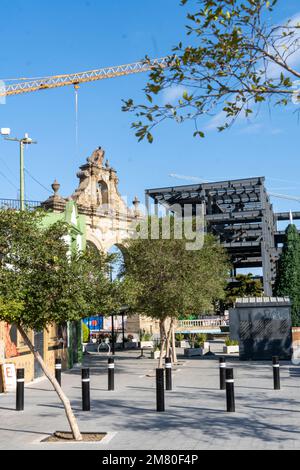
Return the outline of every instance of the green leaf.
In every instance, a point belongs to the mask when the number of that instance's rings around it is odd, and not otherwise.
[[[147,139],[150,144],[152,144],[154,139],[153,138],[152,134],[148,132],[147,135]]]
[[[150,96],[152,95],[146,94],[146,96],[149,102],[152,103],[153,101],[152,97]]]
[[[194,132],[193,136],[195,137],[200,136],[198,137],[204,138],[205,136],[204,132],[200,131],[195,131],[197,132]]]
[[[167,66],[159,66],[150,71],[148,84],[145,89],[145,100],[150,101],[148,96],[157,95],[172,86],[183,86],[185,90],[174,106],[178,113],[172,111],[169,104],[160,99],[156,115],[152,107],[143,104],[127,106],[129,112],[136,111],[148,125],[149,112],[159,124],[169,118],[180,123],[213,114],[225,106],[225,111],[230,121],[230,125],[221,126],[221,130],[228,129],[242,110],[249,103],[271,100],[281,96],[280,92],[293,86],[292,78],[287,77],[285,67],[277,67],[279,71],[275,77],[268,78],[265,68],[265,64],[278,61],[275,51],[277,46],[288,56],[298,47],[295,21],[289,20],[284,22],[285,28],[279,29],[275,25],[273,15],[267,23],[265,21],[266,7],[270,13],[276,4],[276,0],[221,0],[204,0],[189,3],[190,7],[187,17],[190,21],[186,28],[186,34],[191,36],[190,45],[179,39]],[[282,34],[286,34],[287,39],[283,45]],[[285,100],[277,101],[278,105],[285,105]],[[263,44],[275,46],[264,49]],[[186,5],[187,1],[183,0],[180,5]],[[248,116],[252,111],[246,110]]]

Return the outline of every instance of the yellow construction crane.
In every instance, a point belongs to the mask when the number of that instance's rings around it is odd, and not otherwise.
[[[34,78],[34,79],[25,78],[17,79],[15,83],[10,83],[6,84],[4,79],[4,85],[0,89],[0,96],[9,96],[56,88],[73,85],[77,90],[80,84],[127,75],[141,73],[151,71],[153,67],[158,65],[165,69],[169,64],[170,58],[166,57],[146,61],[133,63],[94,70],[71,74]],[[11,82],[13,80],[7,80],[7,82]]]

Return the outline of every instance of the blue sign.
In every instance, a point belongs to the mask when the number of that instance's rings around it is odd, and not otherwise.
[[[103,329],[103,316],[94,316],[84,319],[83,321],[89,329],[92,332],[99,331]]]

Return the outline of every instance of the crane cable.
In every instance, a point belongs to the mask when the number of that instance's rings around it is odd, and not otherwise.
[[[78,99],[78,95],[79,85],[74,85],[75,93],[75,140],[76,158],[80,157],[79,156],[79,122]]]

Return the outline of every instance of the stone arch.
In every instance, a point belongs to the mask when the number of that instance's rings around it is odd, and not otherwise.
[[[111,271],[111,277],[114,279],[120,275],[122,266],[126,259],[126,249],[123,244],[118,243],[116,243],[111,245],[109,249],[107,251],[108,254],[114,254],[118,255],[118,259],[116,260],[114,265]]]
[[[87,240],[86,243],[86,248],[89,249],[97,251],[98,252],[103,250],[99,250],[98,246],[96,246],[96,245],[93,241],[89,240]]]
[[[91,244],[92,245],[98,249],[98,251],[105,252],[105,250],[100,241],[99,238],[90,233],[87,233],[87,237],[86,241],[87,245]]]
[[[124,257],[126,253],[126,248],[125,244],[123,244],[119,242],[112,242],[108,248],[107,251],[108,252],[114,247],[118,248],[123,255]]]

